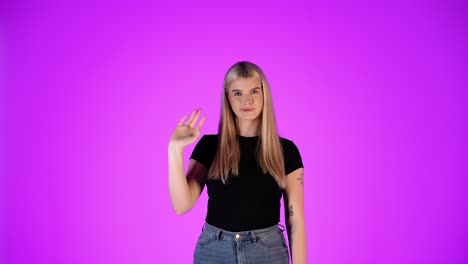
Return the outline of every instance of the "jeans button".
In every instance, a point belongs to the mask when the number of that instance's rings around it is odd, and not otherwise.
[[[235,235],[236,240],[240,238],[240,235],[238,234]]]

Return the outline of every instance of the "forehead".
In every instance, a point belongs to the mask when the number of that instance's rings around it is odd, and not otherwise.
[[[240,78],[232,82],[231,87],[230,85],[229,90],[235,90],[233,89],[242,90],[249,90],[253,88],[257,87],[261,88],[261,83],[260,78],[256,77],[252,77],[248,78]]]

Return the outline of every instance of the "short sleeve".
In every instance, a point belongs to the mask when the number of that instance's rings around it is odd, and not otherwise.
[[[296,170],[302,167],[304,167],[302,162],[302,158],[300,154],[299,150],[295,144],[292,141],[288,140],[284,140],[284,144],[283,146],[284,150],[285,170],[286,175],[287,175]]]
[[[196,145],[189,159],[193,159],[199,162],[205,166],[206,168],[210,168],[215,154],[217,144],[216,137],[213,137],[213,135],[203,135]]]

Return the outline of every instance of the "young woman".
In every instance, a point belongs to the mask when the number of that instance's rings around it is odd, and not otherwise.
[[[306,238],[303,208],[303,165],[299,150],[292,141],[278,136],[270,88],[264,73],[257,65],[245,60],[232,65],[225,76],[222,94],[222,107],[218,133],[213,135],[204,135],[196,145],[190,158],[187,174],[184,173],[183,158],[183,148],[195,142],[200,137],[200,129],[205,121],[206,115],[197,123],[201,113],[200,109],[193,111],[187,121],[187,115],[182,118],[171,137],[168,148],[169,171],[169,188],[172,205],[177,214],[183,214],[190,210],[198,199],[206,184],[209,198],[207,216],[196,246],[194,256],[194,263],[289,263],[289,251],[294,264],[306,263]],[[287,229],[289,240],[289,250],[283,234],[284,227],[280,224],[280,197],[283,196]]]

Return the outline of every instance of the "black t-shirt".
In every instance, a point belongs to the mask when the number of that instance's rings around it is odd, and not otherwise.
[[[205,221],[209,224],[233,232],[264,228],[276,225],[280,219],[280,202],[283,191],[270,173],[263,174],[261,169],[256,159],[257,147],[259,136],[251,137],[237,136],[240,149],[240,153],[239,176],[230,176],[227,184],[223,184],[221,180],[216,180],[212,179],[207,181],[207,189],[209,198],[208,203],[208,208]],[[195,147],[190,158],[196,160],[209,169],[216,153],[218,142],[218,135],[204,135],[199,141]],[[303,167],[301,156],[297,147],[292,141],[280,137],[280,142],[283,148],[284,153],[285,173],[287,175],[299,168]]]

